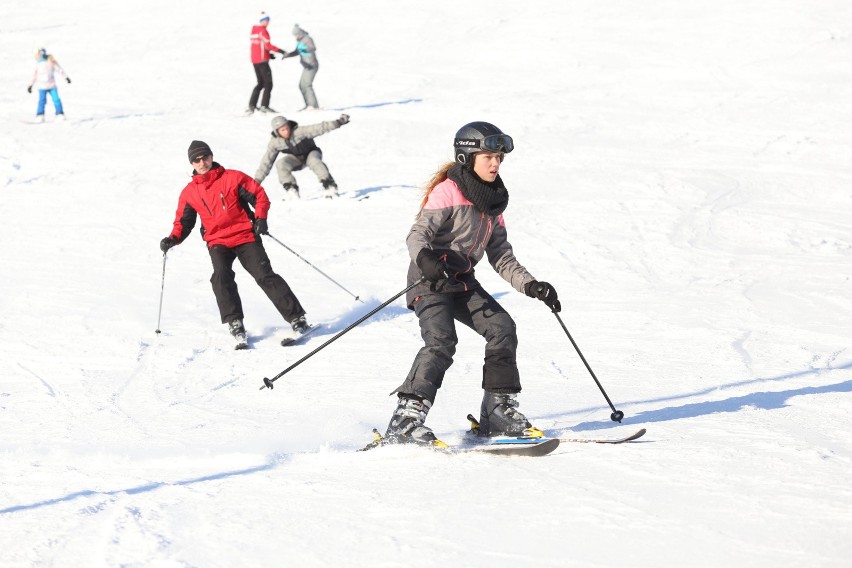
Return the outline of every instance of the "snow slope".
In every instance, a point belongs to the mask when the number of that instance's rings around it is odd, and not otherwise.
[[[849,488],[852,416],[852,190],[852,5],[838,0],[489,2],[325,1],[278,7],[219,1],[121,3],[10,0],[0,5],[0,214],[3,220],[0,281],[0,566],[492,566],[575,567],[744,566],[753,567],[846,566],[852,550],[852,492]],[[404,240],[417,208],[422,184],[449,157],[452,134],[472,119],[492,121],[516,138],[516,147],[501,171],[512,197],[506,216],[516,254],[532,273],[559,289],[565,323],[625,420],[619,425],[559,325],[544,306],[513,291],[483,264],[479,277],[518,322],[523,411],[550,435],[601,437],[649,429],[642,441],[620,446],[566,444],[542,459],[436,455],[423,449],[400,447],[356,453],[391,416],[393,397],[421,343],[416,318],[398,300],[261,392],[262,378],[274,376],[404,288],[407,257]],[[323,111],[299,114],[298,63],[274,60],[273,107],[304,124],[351,114],[352,123],[317,140],[343,195],[333,202],[319,198],[320,185],[309,171],[298,174],[305,199],[285,204],[274,173],[264,184],[271,196],[270,232],[364,301],[356,301],[288,251],[266,239],[273,265],[295,289],[312,320],[330,327],[303,346],[280,348],[281,319],[244,271],[237,269],[253,350],[234,352],[209,288],[209,260],[197,232],[163,259],[157,243],[170,229],[178,194],[190,175],[185,150],[193,138],[208,141],[221,164],[253,174],[267,141],[270,116],[241,117],[255,79],[248,58],[248,33],[262,8],[270,12],[272,42],[289,50],[296,21],[316,38],[321,66],[315,85]],[[447,442],[457,442],[480,401],[482,339],[462,328],[458,353],[427,423]],[[74,81],[59,87],[69,120],[32,125],[36,96],[26,94],[35,47],[54,53]]]

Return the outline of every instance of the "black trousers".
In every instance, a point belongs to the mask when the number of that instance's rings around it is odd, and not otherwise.
[[[256,108],[261,91],[265,91],[261,102],[261,107],[268,107],[270,102],[271,92],[273,86],[272,73],[268,61],[254,64],[254,68],[257,79],[257,84],[254,88],[250,97],[249,108]]]
[[[455,328],[455,321],[459,321],[484,337],[486,341],[482,380],[482,388],[491,391],[514,393],[522,391],[516,360],[517,341],[516,326],[513,320],[497,301],[480,287],[469,292],[455,293],[439,293],[422,296],[414,303],[414,309],[419,321],[424,345],[416,356],[406,380],[394,393],[414,395],[434,402],[437,391],[442,384],[445,373],[452,364],[458,340]]]
[[[208,249],[213,267],[213,273],[210,280],[220,313],[222,323],[244,318],[241,301],[232,267],[235,259],[239,259],[242,266],[255,280],[285,320],[290,322],[305,314],[301,304],[284,279],[273,271],[269,258],[261,242],[252,242],[232,248],[220,244]]]

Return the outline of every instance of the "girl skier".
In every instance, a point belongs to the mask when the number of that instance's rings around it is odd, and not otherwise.
[[[455,320],[470,327],[486,339],[482,384],[484,390],[478,432],[482,436],[501,435],[539,437],[543,435],[518,410],[517,394],[522,390],[516,360],[517,337],[513,318],[477,283],[473,267],[486,255],[493,268],[517,290],[542,301],[556,313],[561,309],[554,286],[536,280],[514,256],[502,214],[508,203],[508,192],[498,173],[505,155],[513,150],[513,139],[488,122],[471,122],[455,133],[454,159],[435,173],[426,190],[419,214],[406,240],[411,261],[407,276],[409,285],[426,279],[407,293],[407,304],[417,314],[425,346],[420,349],[403,384],[397,388],[398,402],[385,435],[385,442],[444,446],[423,423],[454,357],[457,341]]]
[[[53,56],[47,53],[43,47],[35,52],[36,66],[31,83],[26,89],[30,94],[34,85],[38,90],[39,96],[37,110],[37,118],[38,122],[44,122],[45,107],[47,95],[50,94],[57,118],[64,120],[65,116],[62,104],[55,81],[55,74],[59,73],[69,85],[71,80]]]

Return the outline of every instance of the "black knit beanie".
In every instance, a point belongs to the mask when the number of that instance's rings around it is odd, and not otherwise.
[[[188,149],[188,154],[189,162],[191,163],[198,158],[203,156],[212,155],[212,151],[208,145],[204,141],[193,140],[190,145]]]

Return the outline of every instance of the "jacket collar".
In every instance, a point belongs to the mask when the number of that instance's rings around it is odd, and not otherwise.
[[[225,170],[221,165],[214,161],[211,170],[204,174],[198,174],[194,169],[192,177],[193,183],[207,185],[222,176]]]

